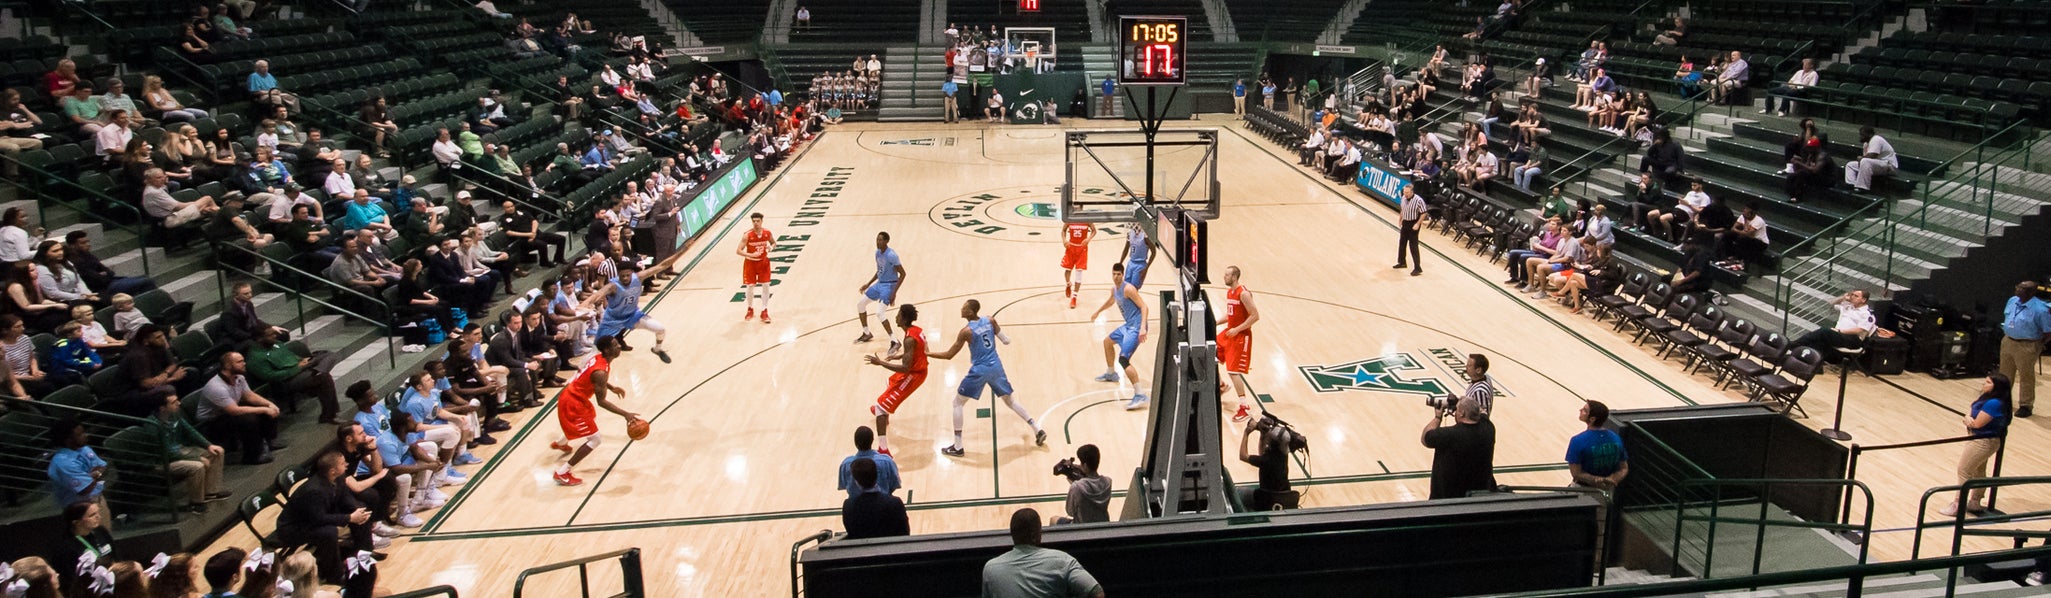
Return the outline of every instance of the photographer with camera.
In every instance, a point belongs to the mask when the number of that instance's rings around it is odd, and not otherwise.
[[[1291,491],[1288,476],[1288,457],[1293,431],[1272,415],[1264,413],[1260,419],[1245,428],[1239,447],[1239,459],[1258,468],[1258,484],[1254,486],[1241,486],[1238,490],[1240,503],[1255,512],[1296,508],[1297,494]],[[1248,439],[1256,434],[1260,435],[1258,452],[1248,453]]]
[[[1053,473],[1068,479],[1071,483],[1065,506],[1066,516],[1058,516],[1051,519],[1053,524],[1109,522],[1108,505],[1112,492],[1112,483],[1109,477],[1098,474],[1100,451],[1094,444],[1085,444],[1077,449],[1076,457],[1062,460],[1055,465]]]
[[[1496,436],[1495,426],[1484,416],[1481,402],[1472,397],[1458,399],[1457,405],[1449,405],[1452,397],[1436,397],[1426,402],[1436,408],[1433,417],[1425,427],[1421,437],[1422,445],[1434,450],[1429,500],[1466,497],[1469,492],[1490,490],[1496,486],[1493,476],[1493,454]],[[1450,427],[1443,426],[1443,420],[1451,414],[1456,422]],[[1475,371],[1470,363],[1470,377]]]

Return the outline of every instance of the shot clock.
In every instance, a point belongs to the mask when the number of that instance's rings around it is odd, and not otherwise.
[[[1187,17],[1147,16],[1121,16],[1119,32],[1119,83],[1126,85],[1181,85],[1185,83],[1185,54]]]

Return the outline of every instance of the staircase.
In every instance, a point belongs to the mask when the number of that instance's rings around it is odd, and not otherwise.
[[[886,47],[882,55],[883,71],[882,92],[876,119],[887,122],[914,121],[937,121],[943,118],[942,101],[946,98],[940,89],[947,76],[945,64],[945,47],[898,45]]]

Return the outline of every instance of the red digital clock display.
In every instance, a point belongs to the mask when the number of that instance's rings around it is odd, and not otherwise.
[[[1141,16],[1121,16],[1120,20],[1119,37],[1120,83],[1130,85],[1180,85],[1185,83],[1185,51],[1187,18],[1183,17]]]
[[[1040,0],[1019,0],[1017,7],[1018,12],[1023,13],[1036,13],[1040,11]]]

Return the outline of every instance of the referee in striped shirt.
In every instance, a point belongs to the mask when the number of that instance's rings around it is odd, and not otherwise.
[[[1492,403],[1496,390],[1496,382],[1493,377],[1487,374],[1489,363],[1485,355],[1478,354],[1469,354],[1466,369],[1469,384],[1461,395],[1461,399],[1471,399],[1478,403],[1483,419],[1492,412]]]
[[[1416,195],[1413,185],[1405,185],[1401,190],[1399,242],[1397,253],[1398,261],[1394,268],[1399,269],[1412,266],[1411,276],[1421,276],[1421,257],[1419,257],[1419,231],[1421,220],[1427,209],[1425,201]],[[1408,249],[1408,260],[1405,259],[1405,249]]]

